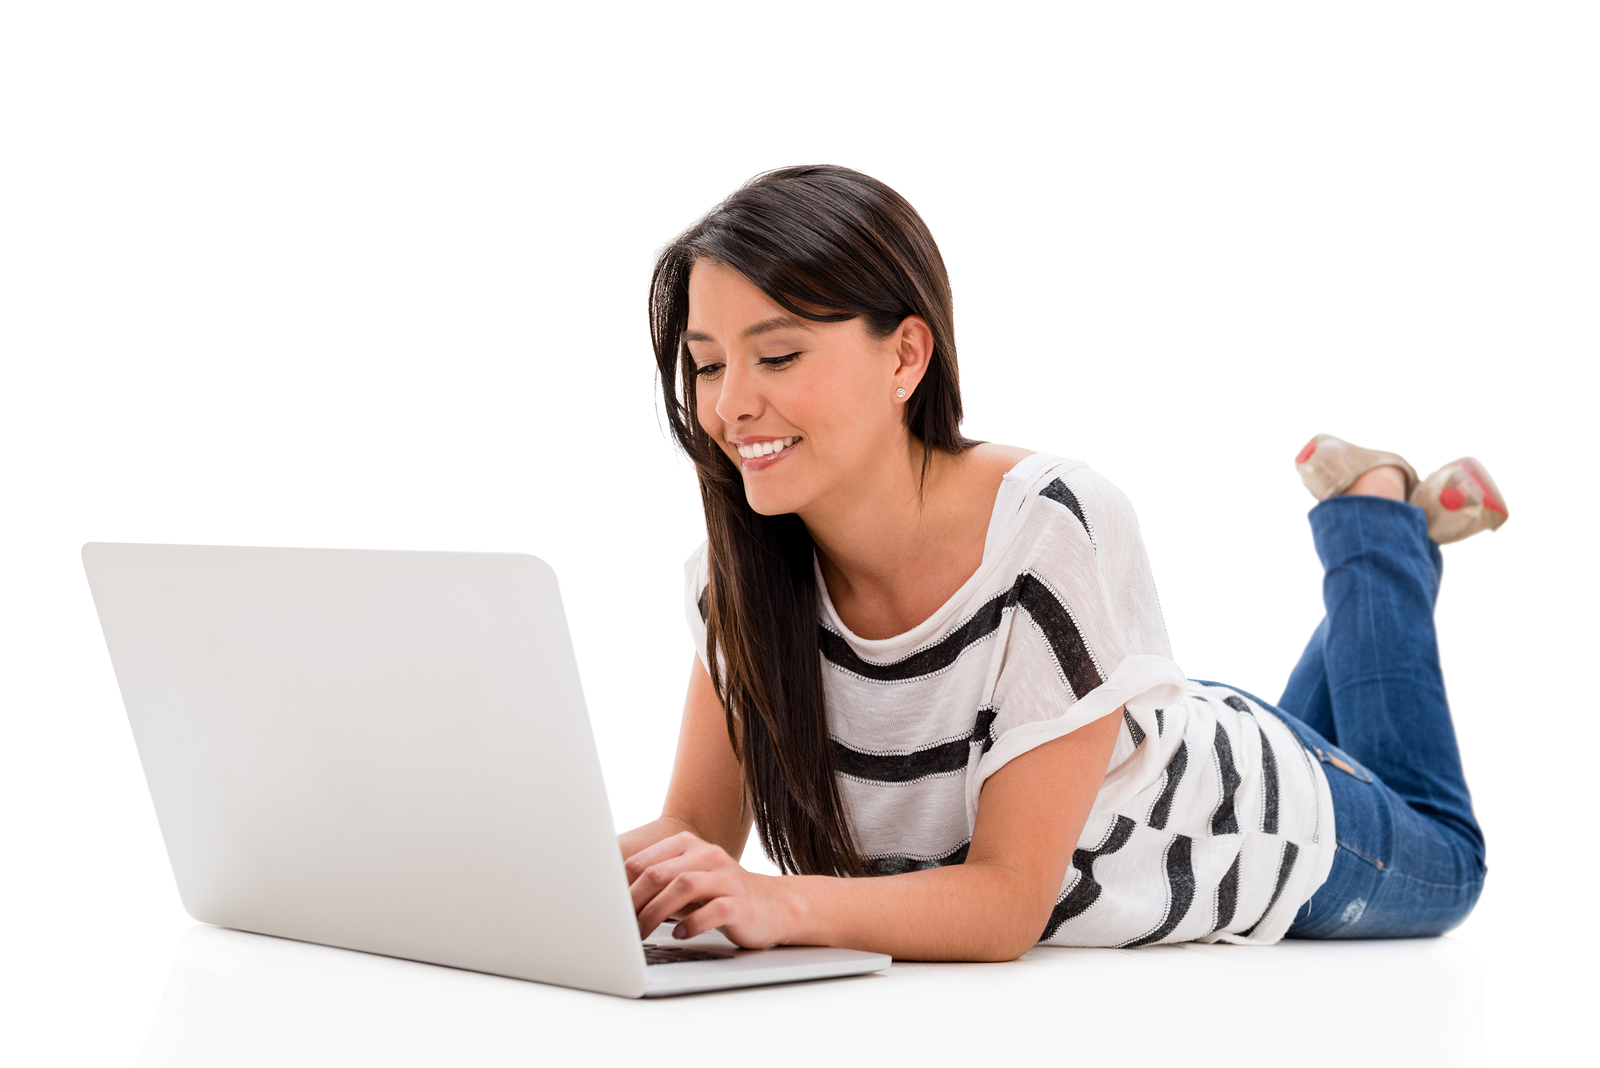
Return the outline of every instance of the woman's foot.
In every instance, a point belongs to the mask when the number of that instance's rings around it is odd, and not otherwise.
[[[1399,473],[1403,481],[1400,500],[1409,500],[1418,482],[1418,476],[1410,464],[1396,454],[1357,447],[1331,435],[1318,434],[1304,447],[1296,458],[1296,466],[1308,490],[1320,501],[1350,491],[1360,478],[1380,468],[1389,468]]]
[[[1417,485],[1410,496],[1410,502],[1427,512],[1429,538],[1439,545],[1458,541],[1484,530],[1496,530],[1507,520],[1508,512],[1499,489],[1478,460],[1465,457],[1445,465]]]
[[[1346,493],[1379,496],[1411,503],[1425,511],[1430,539],[1439,544],[1459,541],[1482,530],[1496,530],[1509,517],[1504,498],[1480,462],[1468,456],[1446,465],[1420,481],[1412,467],[1398,455],[1354,446],[1331,435],[1321,434],[1313,438],[1296,458],[1296,466],[1306,487],[1319,501]]]

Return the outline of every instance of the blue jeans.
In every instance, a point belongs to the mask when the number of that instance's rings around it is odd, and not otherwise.
[[[1321,764],[1332,792],[1337,849],[1328,879],[1299,912],[1287,936],[1305,938],[1384,938],[1442,934],[1465,919],[1478,899],[1486,873],[1483,836],[1472,810],[1445,693],[1432,616],[1443,568],[1439,548],[1429,540],[1421,508],[1373,496],[1339,496],[1320,503],[1309,514],[1315,545],[1325,570],[1323,589],[1326,616],[1314,633],[1274,710]]]

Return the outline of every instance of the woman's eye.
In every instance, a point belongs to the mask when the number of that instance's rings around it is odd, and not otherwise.
[[[796,352],[780,356],[761,358],[760,363],[765,366],[778,367],[784,366],[792,362],[798,358],[800,353]]]
[[[723,365],[719,363],[713,363],[697,367],[695,374],[696,378],[707,379],[712,378],[722,370]]]

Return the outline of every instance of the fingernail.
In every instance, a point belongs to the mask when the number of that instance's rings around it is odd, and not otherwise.
[[[684,925],[680,924],[674,928],[673,937],[679,939],[684,939],[688,937],[688,934]]]

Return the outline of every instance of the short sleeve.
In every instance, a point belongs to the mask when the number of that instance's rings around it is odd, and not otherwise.
[[[1007,572],[1017,575],[1009,599],[1015,604],[999,636],[1004,644],[989,691],[991,745],[968,780],[968,808],[974,819],[983,782],[1013,758],[1126,706],[1125,725],[1096,809],[1115,802],[1117,781],[1134,778],[1176,741],[1162,738],[1157,710],[1181,698],[1186,679],[1173,659],[1151,569],[1131,503],[1115,486],[1079,462],[1065,461],[1040,476],[1010,531],[1002,552]]]
[[[708,584],[708,564],[707,559],[708,543],[703,542],[685,562],[685,612],[691,638],[697,654],[705,665],[707,639],[707,606],[705,594]]]

